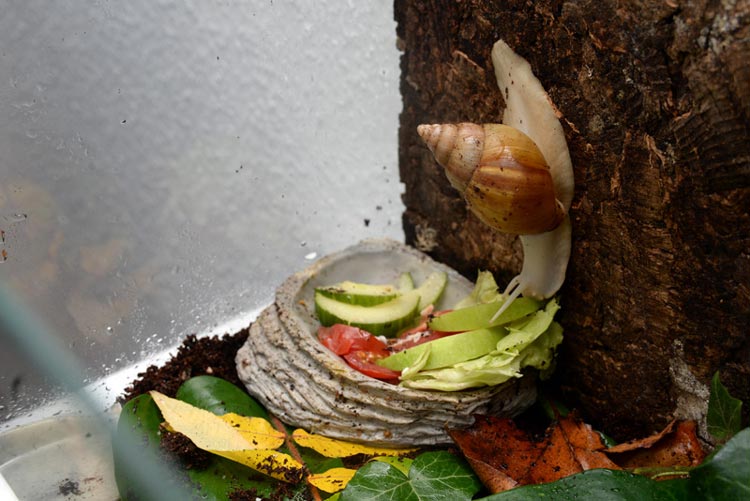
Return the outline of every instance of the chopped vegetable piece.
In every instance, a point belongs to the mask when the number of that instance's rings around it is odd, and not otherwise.
[[[366,306],[371,306],[383,303],[396,298],[401,294],[393,285],[376,285],[360,283],[349,281],[344,281],[336,284],[324,287],[316,288],[316,292],[326,297],[348,304]]]
[[[454,310],[433,318],[429,323],[430,329],[449,332],[459,332],[491,327],[506,324],[524,317],[538,310],[543,305],[539,301],[529,298],[518,298],[493,322],[489,322],[502,302],[483,303]]]
[[[360,327],[375,335],[393,336],[402,329],[410,325],[419,312],[418,308],[420,297],[415,290],[407,292],[392,300],[373,306],[367,306],[351,305],[331,299],[318,292],[315,295],[316,313],[322,325],[327,326],[339,323]]]
[[[447,284],[447,273],[443,272],[432,272],[420,286],[416,289],[420,296],[418,310],[421,311],[425,308],[436,303],[442,294]]]
[[[343,356],[344,360],[354,369],[370,377],[388,381],[396,381],[401,373],[378,366],[375,362],[380,359],[387,357],[390,353],[386,348],[386,344],[369,333],[356,327],[340,324],[336,324],[330,327],[319,327],[318,336],[322,344],[338,355]]]
[[[555,347],[562,341],[562,327],[552,320],[559,307],[557,300],[551,299],[545,308],[536,312],[527,319],[520,321],[511,328],[511,333],[498,341],[496,349],[481,357],[440,369],[422,370],[415,373],[404,371],[402,375],[401,384],[410,388],[446,391],[455,391],[482,386],[488,386],[500,384],[514,377],[521,377],[521,369],[530,366],[543,370],[547,369],[552,365]]]
[[[365,351],[382,352],[387,354],[385,343],[373,336],[369,333],[359,328],[342,324],[335,324],[330,327],[320,327],[318,331],[318,337],[322,344],[338,355],[344,355],[354,351]]]
[[[379,366],[376,362],[382,358],[375,353],[360,350],[352,352],[343,356],[347,363],[356,370],[370,377],[387,381],[397,381],[400,375],[400,372]]]
[[[401,371],[413,365],[425,350],[430,350],[430,354],[422,370],[427,370],[445,367],[477,358],[492,352],[500,340],[508,333],[502,326],[488,329],[480,329],[445,337],[404,350],[378,361],[378,365],[394,370]]]
[[[407,292],[414,289],[415,285],[411,273],[405,272],[399,276],[398,289],[401,292]]]

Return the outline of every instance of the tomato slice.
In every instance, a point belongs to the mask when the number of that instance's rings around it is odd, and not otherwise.
[[[341,355],[352,368],[370,377],[396,383],[400,375],[400,372],[381,367],[375,363],[379,359],[389,356],[391,352],[387,348],[386,344],[368,332],[356,327],[340,324],[335,324],[329,327],[320,327],[318,331],[318,337],[322,344],[338,355]]]
[[[387,345],[366,331],[359,328],[342,324],[335,324],[329,327],[320,327],[318,330],[318,337],[322,344],[338,355],[344,355],[353,351],[363,350],[368,351],[375,351],[384,350]]]
[[[424,329],[426,330],[412,332],[406,336],[401,336],[389,344],[389,350],[394,353],[408,349],[418,345],[458,333],[454,332],[432,331]]]
[[[365,375],[374,378],[390,382],[397,382],[400,376],[400,372],[382,367],[376,364],[375,361],[388,355],[387,351],[383,350],[383,353],[375,353],[362,350],[357,350],[343,356],[343,357],[351,367]]]

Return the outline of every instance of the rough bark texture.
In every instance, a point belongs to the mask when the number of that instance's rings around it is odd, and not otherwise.
[[[562,294],[565,341],[558,372],[565,396],[575,399],[592,420],[617,436],[632,436],[662,427],[671,416],[695,417],[705,410],[709,378],[718,369],[733,395],[750,401],[750,59],[750,1],[616,1],[607,0],[458,2],[395,0],[399,42],[403,51],[401,89],[404,102],[399,140],[401,177],[406,186],[404,224],[408,242],[471,277],[479,268],[492,270],[500,282],[520,271],[521,249],[516,237],[489,230],[470,214],[414,131],[419,123],[470,121],[479,123],[500,121],[504,105],[494,77],[490,55],[493,43],[501,37],[528,61],[560,111],[575,170],[576,193],[571,211],[574,235],[572,257]]]

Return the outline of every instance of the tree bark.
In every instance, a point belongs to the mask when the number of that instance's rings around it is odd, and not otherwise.
[[[407,241],[472,278],[478,269],[491,269],[502,284],[518,272],[523,258],[518,238],[488,229],[469,213],[416,133],[417,124],[443,122],[500,122],[504,104],[496,83],[489,51],[500,37],[529,62],[560,112],[575,171],[576,191],[570,214],[573,222],[573,249],[566,282],[560,292],[563,307],[560,318],[566,333],[556,376],[564,396],[575,401],[594,423],[618,437],[629,437],[660,428],[671,417],[699,417],[705,413],[710,378],[717,369],[729,390],[750,405],[750,63],[750,1],[677,0],[616,2],[611,0],[456,2],[394,0],[401,58],[401,88],[404,104],[399,135],[400,174],[405,185],[403,222]]]

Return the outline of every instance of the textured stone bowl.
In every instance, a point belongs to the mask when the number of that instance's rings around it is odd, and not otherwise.
[[[445,427],[460,427],[470,425],[475,414],[490,414],[511,417],[526,409],[536,398],[534,379],[527,376],[497,386],[468,391],[450,392],[416,390],[382,382],[355,371],[318,341],[316,334],[319,325],[314,313],[314,288],[346,280],[373,283],[395,283],[401,272],[410,271],[418,285],[433,270],[448,272],[449,281],[438,308],[449,306],[471,292],[472,284],[456,272],[412,248],[391,240],[367,240],[342,251],[322,258],[308,268],[288,278],[276,292],[274,303],[265,309],[251,328],[247,342],[238,352],[236,358],[238,373],[249,392],[282,421],[330,437],[383,445],[428,445],[450,443]]]

